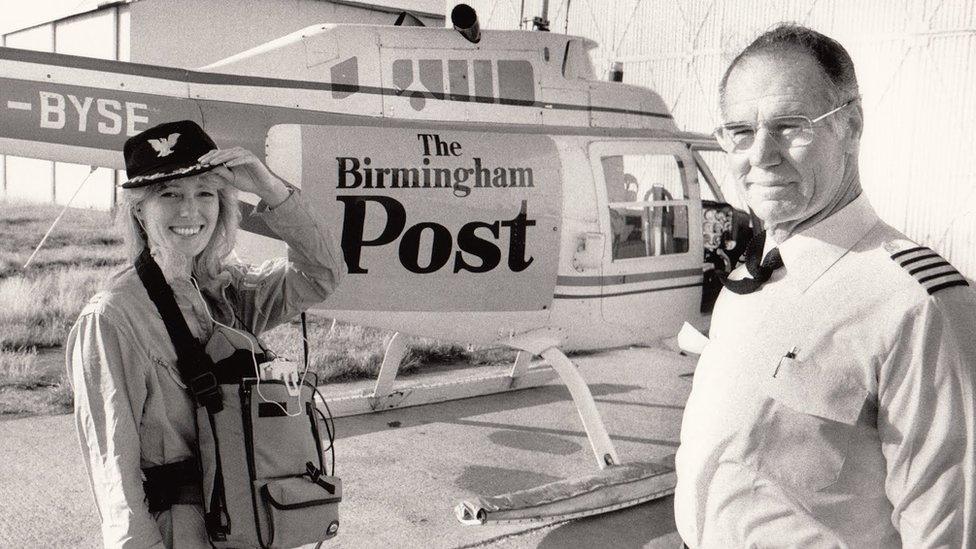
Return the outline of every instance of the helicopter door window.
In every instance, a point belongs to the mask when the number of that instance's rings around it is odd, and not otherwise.
[[[682,159],[673,155],[658,154],[607,155],[601,158],[607,191],[612,238],[612,258],[618,260],[685,253],[689,250],[689,225],[686,189]]]
[[[694,153],[699,169],[699,181],[704,183],[700,186],[703,199],[713,200],[730,204],[739,209],[746,210],[747,208],[742,202],[735,186],[735,178],[728,164],[727,155],[723,151],[699,150]],[[712,188],[714,184],[716,188]]]

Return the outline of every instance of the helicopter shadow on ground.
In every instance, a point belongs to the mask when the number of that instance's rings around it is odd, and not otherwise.
[[[575,430],[548,429],[508,424],[487,422],[468,418],[523,408],[529,408],[564,401],[572,401],[568,390],[563,385],[544,385],[544,386],[509,392],[373,413],[336,419],[338,439],[356,437],[393,428],[405,428],[434,423],[446,423],[489,426],[523,432],[545,433],[558,436],[562,435],[585,436],[581,426]],[[614,395],[646,389],[642,386],[610,383],[596,383],[588,387],[595,398],[603,396]],[[656,443],[648,439],[637,439],[641,442]]]
[[[581,425],[542,426],[500,421],[491,416],[496,413],[524,409],[528,410],[544,405],[562,402],[569,404],[572,398],[564,385],[546,385],[524,390],[375,413],[361,416],[342,418],[339,427],[339,437],[355,437],[385,430],[410,428],[436,423],[485,428],[491,431],[486,437],[496,446],[556,456],[566,456],[588,451],[587,436]],[[491,466],[475,463],[466,465],[455,480],[455,486],[470,493],[491,496],[539,486],[564,479],[557,472],[528,468]],[[595,400],[626,404],[641,404],[615,397],[636,391],[643,391],[647,388],[639,385],[611,383],[595,383],[589,386]],[[637,436],[617,434],[612,436],[613,440],[673,448],[677,446],[676,441]]]

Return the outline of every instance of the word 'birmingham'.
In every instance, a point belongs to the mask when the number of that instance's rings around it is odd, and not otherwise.
[[[338,173],[337,189],[429,188],[452,188],[455,197],[467,197],[473,188],[497,188],[518,187],[525,188],[534,187],[533,172],[532,167],[484,167],[481,158],[473,157],[474,166],[453,168],[429,167],[430,159],[425,157],[421,160],[423,167],[370,167],[373,160],[369,157],[358,158],[352,157],[336,157]],[[473,187],[467,183],[473,183]]]

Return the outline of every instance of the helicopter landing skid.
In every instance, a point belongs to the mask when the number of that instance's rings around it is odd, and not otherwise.
[[[525,341],[521,347],[530,352],[541,355],[557,373],[570,392],[595,456],[600,472],[581,478],[561,480],[538,487],[493,497],[479,497],[459,503],[455,508],[456,518],[464,525],[481,525],[489,523],[510,523],[573,519],[613,511],[671,495],[675,487],[675,473],[673,467],[657,462],[621,464],[598,411],[588,386],[574,363],[559,349],[544,338],[533,344]]]
[[[387,346],[383,361],[374,387],[357,394],[335,396],[327,399],[329,409],[333,417],[343,417],[486,395],[540,386],[556,378],[555,372],[544,364],[531,364],[531,353],[520,350],[509,372],[484,374],[462,377],[453,377],[449,380],[429,382],[396,384],[398,369],[406,351],[401,334],[395,333]]]
[[[456,518],[464,525],[484,525],[490,523],[520,523],[574,519],[622,509],[673,494],[675,484],[675,474],[673,469],[660,463],[651,462],[619,465],[606,468],[595,474],[577,479],[562,480],[538,487],[493,497],[479,497],[459,503],[455,508]]]

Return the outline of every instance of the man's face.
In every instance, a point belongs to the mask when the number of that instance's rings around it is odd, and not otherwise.
[[[853,138],[844,110],[836,114],[839,129],[836,133],[828,119],[814,125],[815,137],[812,143],[804,146],[785,147],[780,145],[763,129],[757,131],[754,144],[750,150],[728,154],[739,192],[766,227],[794,226],[826,208],[832,199],[843,190],[844,170],[849,161],[846,157]],[[733,69],[727,83],[722,122],[762,122],[778,116],[801,115],[814,119],[838,106],[829,103],[828,84],[822,71],[813,59],[803,54],[786,52],[775,54],[762,54],[746,59]]]

